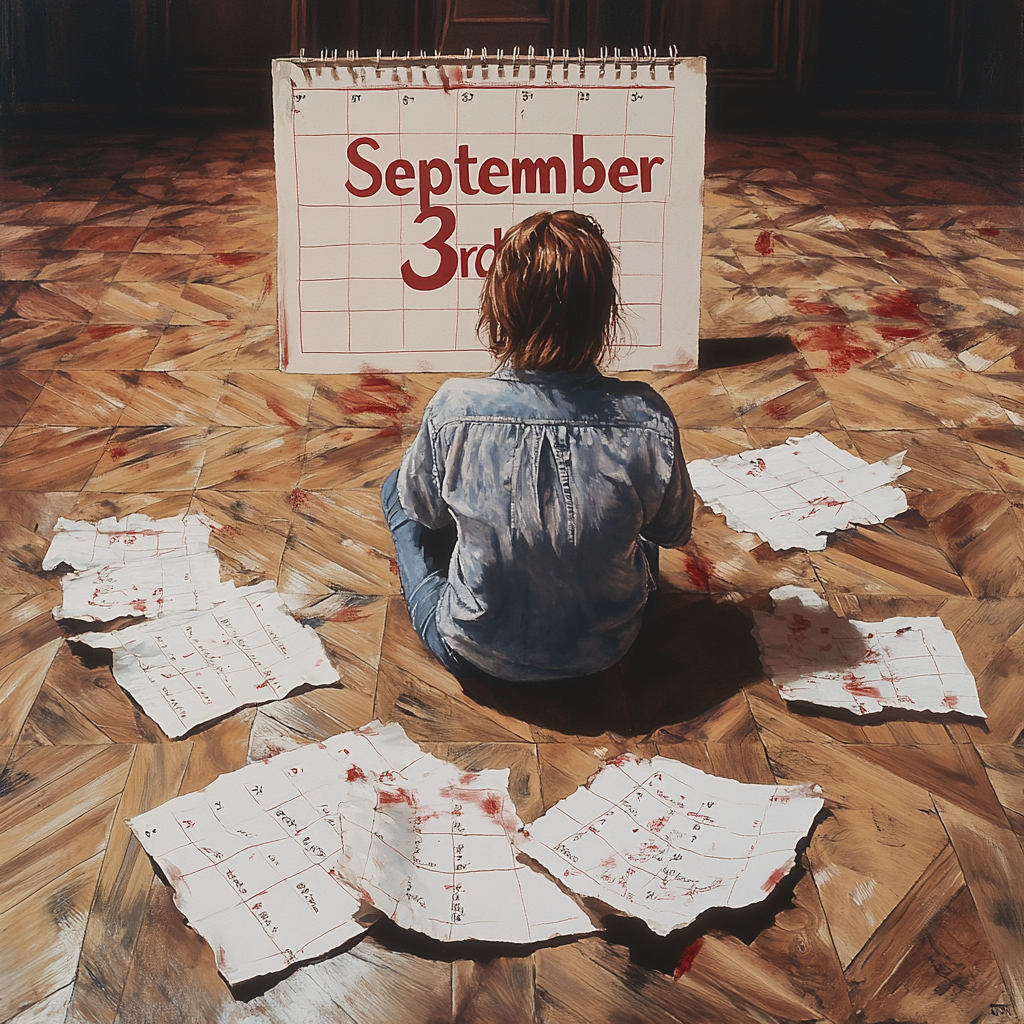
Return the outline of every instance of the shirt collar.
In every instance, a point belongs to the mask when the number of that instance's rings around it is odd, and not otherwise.
[[[602,378],[601,373],[595,365],[579,371],[556,371],[518,370],[505,366],[496,370],[491,376],[496,379],[537,385],[558,386],[575,386],[592,383]]]

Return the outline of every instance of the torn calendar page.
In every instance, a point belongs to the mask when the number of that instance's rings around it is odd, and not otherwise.
[[[232,583],[221,583],[219,561],[215,552],[209,550],[187,555],[150,556],[141,561],[88,568],[62,578],[63,604],[53,612],[55,618],[91,621],[108,621],[121,617],[140,617],[150,618],[211,608],[231,598],[236,592]]]
[[[445,764],[410,742],[398,725],[373,725],[273,757],[219,777],[206,790],[177,798],[128,822],[146,852],[155,860],[174,889],[174,901],[190,924],[215,950],[218,969],[231,984],[285,969],[292,963],[316,958],[359,935],[365,929],[352,918],[360,912],[360,902],[340,881],[335,865],[346,844],[346,825],[342,816],[354,794],[382,776],[396,780]]]
[[[857,524],[879,523],[908,509],[905,493],[892,483],[910,468],[902,465],[904,451],[884,461],[870,464],[835,445],[816,432],[801,438],[790,438],[782,445],[709,460],[699,460],[687,465],[694,488],[706,505],[725,517],[729,526],[737,531],[756,533],[775,550],[793,548],[824,550],[828,533]]]
[[[604,767],[587,783],[521,832],[517,844],[574,892],[599,899],[617,910],[640,918],[661,936],[694,920],[702,912],[713,907],[742,907],[763,900],[795,865],[795,846],[808,832],[823,803],[818,786],[750,785],[706,774],[683,763],[659,756],[643,761],[624,753]]]
[[[838,618],[820,596],[808,588],[788,586],[770,591],[775,605],[774,614],[754,612],[764,668],[786,700],[807,702],[863,714],[875,713],[891,707],[912,711],[948,712],[954,710],[969,716],[986,717],[979,700],[974,678],[953,635],[937,617],[894,617],[876,623]]]
[[[591,919],[549,879],[518,859],[513,839],[521,825],[508,791],[508,769],[462,774],[454,765],[447,765],[407,785],[388,784],[384,779],[372,790],[367,789],[344,808],[347,845],[339,866],[341,874],[364,899],[403,927],[412,928],[441,941],[477,940],[532,944],[558,936],[595,932]]]
[[[236,589],[231,599],[209,610],[159,618],[113,632],[80,634],[75,640],[96,648],[112,649],[114,678],[172,738],[244,706],[279,699],[302,685],[330,685],[340,678],[330,663],[316,632],[292,619],[270,580],[254,586]]]
[[[131,820],[130,828],[173,886],[175,902],[192,926],[215,949],[219,970],[233,984],[320,956],[358,935],[364,928],[352,919],[368,904],[386,905],[401,923],[457,938],[474,937],[526,941],[569,932],[567,921],[578,922],[575,931],[593,931],[591,923],[551,881],[512,859],[509,833],[520,826],[504,786],[506,771],[464,775],[454,766],[420,750],[398,725],[374,724],[258,762],[220,777],[204,791],[178,798]],[[443,878],[435,870],[444,861],[448,870]]]
[[[191,515],[155,520],[144,514],[136,513],[119,520],[113,516],[94,523],[58,518],[54,538],[44,558],[42,568],[49,571],[64,563],[78,570],[105,566],[138,564],[159,556],[191,556],[207,551],[210,532],[216,525],[203,516]]]

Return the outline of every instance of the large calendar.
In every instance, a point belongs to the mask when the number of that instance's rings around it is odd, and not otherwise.
[[[279,60],[274,63],[275,144],[279,217],[279,314],[282,368],[296,372],[413,371],[483,371],[494,361],[476,332],[481,285],[507,228],[539,210],[573,209],[596,217],[619,260],[617,286],[624,316],[612,369],[686,368],[696,363],[702,207],[705,79],[703,59],[526,59],[482,56],[461,60]]]

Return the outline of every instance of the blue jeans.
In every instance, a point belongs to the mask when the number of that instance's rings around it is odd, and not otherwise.
[[[452,650],[441,636],[436,623],[436,610],[448,583],[448,569],[457,539],[457,531],[454,523],[439,530],[431,530],[408,516],[400,502],[397,489],[398,470],[394,470],[385,480],[381,493],[384,515],[393,539],[400,578],[413,628],[427,648],[445,668],[457,676],[470,675],[479,679],[507,684],[510,680],[495,679]],[[659,547],[642,537],[638,540],[644,550],[653,579],[657,582],[659,566]]]

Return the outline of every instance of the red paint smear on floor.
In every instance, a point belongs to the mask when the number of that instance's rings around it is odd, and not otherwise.
[[[711,580],[714,569],[714,564],[697,554],[693,554],[684,551],[684,568],[692,584],[696,589],[708,591],[711,589]]]
[[[400,425],[402,416],[411,406],[411,398],[400,384],[381,374],[363,373],[360,377],[360,386],[340,393],[335,397],[335,402],[347,415],[376,414],[388,417],[396,427]]]
[[[360,780],[365,780],[365,773],[357,766],[353,766],[346,771],[346,780],[351,783]]]
[[[255,253],[226,253],[217,255],[217,259],[223,266],[238,267],[243,267],[261,258],[261,254]]]
[[[766,402],[763,408],[768,415],[773,419],[777,421],[785,421],[789,416],[792,409],[792,403],[785,402],[780,397]]]
[[[892,342],[903,339],[910,339],[918,337],[922,335],[923,331],[918,328],[903,328],[884,326],[878,326],[876,329],[881,337],[888,342]]]
[[[328,618],[328,621],[335,622],[353,622],[365,620],[368,616],[356,608],[343,608]]]
[[[799,313],[806,316],[815,316],[841,314],[842,312],[837,306],[826,303],[808,301],[800,298],[789,298],[789,304]]]
[[[269,410],[276,416],[294,429],[298,429],[301,425],[293,418],[292,418],[277,399],[272,397],[266,397],[265,402]]]
[[[389,558],[389,568],[393,575],[400,577],[399,567],[396,558]]]
[[[89,327],[85,332],[90,338],[97,340],[105,340],[125,331],[125,326],[121,325],[101,326],[97,325]]]
[[[901,258],[923,258],[924,254],[918,252],[913,250],[885,250],[884,255],[888,258],[892,259]]]
[[[308,491],[296,488],[290,494],[289,499],[291,507],[294,511],[298,512],[305,506],[312,496]]]
[[[109,450],[109,453],[112,459],[120,459],[129,454],[129,449],[122,445],[116,445]]]
[[[673,979],[677,981],[691,970],[695,960],[703,947],[705,941],[705,937],[700,937],[685,949],[673,974]]]
[[[827,352],[830,366],[821,368],[814,368],[814,372],[828,375],[845,373],[856,366],[874,359],[878,354],[865,344],[858,334],[846,325],[823,325],[810,328],[800,336],[797,342],[798,348],[804,352]]]
[[[994,228],[978,228],[979,234],[989,237],[996,237],[1000,235],[1000,229]]]
[[[757,252],[762,256],[770,256],[774,254],[774,247],[771,234],[768,230],[764,230],[759,235],[754,245]]]
[[[789,868],[784,866],[775,870],[761,886],[762,891],[768,893],[788,874]]]
[[[881,694],[878,688],[866,684],[864,680],[852,673],[847,673],[843,678],[843,688],[853,696],[861,697],[880,698]]]
[[[887,319],[900,319],[926,323],[923,317],[911,291],[905,289],[895,294],[883,294],[876,297],[867,311],[872,314]]]

